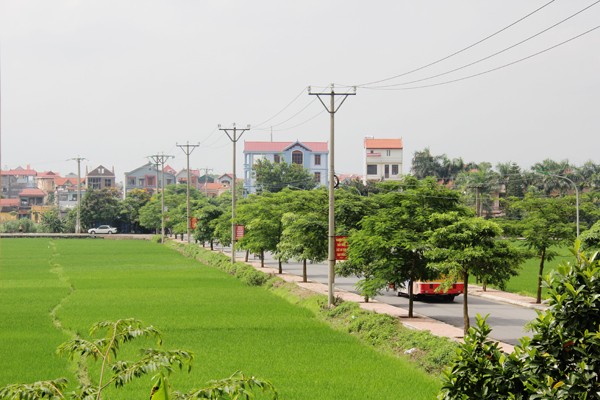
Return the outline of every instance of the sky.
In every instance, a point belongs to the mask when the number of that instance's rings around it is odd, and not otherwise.
[[[38,171],[77,172],[76,156],[85,158],[81,168],[114,167],[118,182],[126,172],[145,164],[150,154],[174,155],[167,163],[178,170],[186,167],[186,156],[178,144],[198,144],[190,156],[190,168],[211,168],[216,175],[232,171],[232,144],[221,128],[252,126],[237,144],[237,175],[243,173],[243,141],[329,141],[330,119],[322,104],[307,90],[342,93],[353,92],[335,114],[335,172],[362,174],[364,136],[404,139],[404,174],[409,172],[413,153],[429,148],[431,153],[476,162],[515,162],[525,169],[548,158],[580,165],[590,160],[600,164],[600,28],[552,49],[541,52],[600,25],[600,4],[594,0],[421,0],[302,0],[0,0],[1,168],[6,169],[29,165]],[[587,9],[527,41],[523,41],[591,5]]]

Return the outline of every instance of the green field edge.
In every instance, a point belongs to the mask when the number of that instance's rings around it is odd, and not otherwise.
[[[385,314],[378,314],[372,311],[364,310],[355,302],[347,302],[337,299],[335,307],[330,310],[327,306],[327,297],[300,287],[294,283],[285,281],[276,275],[262,272],[243,262],[231,263],[231,258],[221,253],[212,251],[195,245],[190,245],[167,240],[166,245],[174,250],[207,266],[216,268],[229,274],[252,286],[261,286],[292,304],[308,309],[320,320],[325,322],[333,329],[347,333],[357,338],[364,344],[384,354],[410,361],[415,367],[433,376],[439,376],[456,354],[459,344],[448,338],[436,336],[427,331],[416,330],[405,327],[398,318]]]

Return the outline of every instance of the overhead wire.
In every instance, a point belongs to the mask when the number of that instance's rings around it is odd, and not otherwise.
[[[397,88],[399,87],[386,87],[380,88],[372,87],[363,89],[376,90],[387,90],[391,91],[420,89],[438,86],[445,85],[465,80],[473,78],[503,69],[547,52],[570,42],[588,34],[600,28],[600,25],[597,26],[564,41],[530,55],[516,60],[503,65],[474,74],[451,80],[432,84],[407,87]]]
[[[494,57],[518,46],[543,34],[569,20],[582,13],[600,2],[600,0],[598,0],[593,3],[571,15],[548,27],[512,45],[480,59],[445,72],[419,79],[410,81],[393,84],[376,86],[363,87],[367,89],[376,89],[401,86],[426,81],[458,71],[469,67]]]
[[[365,83],[353,86],[362,87],[372,85],[384,82],[408,75],[419,71],[437,64],[448,59],[464,52],[482,43],[503,32],[535,14],[556,1],[557,0],[551,0],[538,8],[515,21],[499,30],[481,39],[470,45],[439,59],[414,69],[386,78]]]
[[[303,88],[289,103],[278,112],[269,118],[262,122],[258,124],[252,124],[251,126],[255,127],[255,129],[258,129],[265,124],[278,116],[284,111],[288,108],[304,93],[305,93],[306,88]]]

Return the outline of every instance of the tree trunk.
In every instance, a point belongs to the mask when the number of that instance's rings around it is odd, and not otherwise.
[[[464,296],[463,303],[463,311],[464,331],[464,335],[466,336],[470,327],[469,315],[468,310],[468,279],[469,275],[468,272],[464,272],[463,275],[464,292],[463,295]]]
[[[246,250],[245,257],[245,261],[247,264],[249,257],[249,250]]]
[[[541,254],[539,268],[538,276],[537,289],[536,303],[539,304],[541,303],[542,287],[542,281],[544,265],[545,255],[545,249],[543,249]]]
[[[303,261],[303,282],[307,282],[307,261],[305,258]]]
[[[409,303],[408,316],[409,318],[413,318],[413,311],[414,299],[413,284],[413,280],[411,277],[408,282],[408,289]]]
[[[261,268],[264,268],[264,262],[265,254],[264,250],[261,250],[260,258],[261,260]]]
[[[282,262],[281,258],[278,258],[278,264],[279,274],[282,274]]]
[[[214,249],[214,243],[212,239],[210,241],[210,250],[213,251]]]

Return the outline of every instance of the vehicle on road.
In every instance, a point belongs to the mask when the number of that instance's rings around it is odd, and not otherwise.
[[[116,227],[112,227],[109,225],[101,225],[96,228],[92,228],[88,230],[89,235],[90,234],[112,234],[117,233],[117,229]]]
[[[464,283],[455,283],[446,289],[442,287],[442,280],[438,281],[417,281],[413,282],[413,295],[416,300],[427,299],[442,299],[451,302],[459,295],[464,293]],[[408,281],[406,284],[401,287],[397,288],[397,296],[408,296]]]

